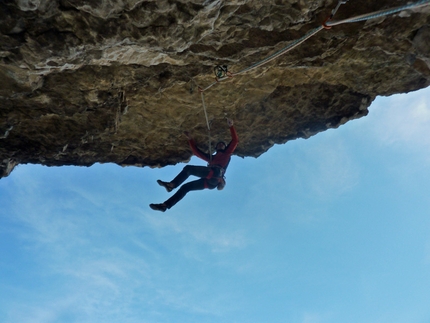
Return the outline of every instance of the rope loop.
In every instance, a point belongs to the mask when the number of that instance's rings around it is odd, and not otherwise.
[[[327,30],[331,29],[332,27],[327,25],[327,23],[330,19],[331,21],[332,15],[331,15],[322,23],[322,27]]]

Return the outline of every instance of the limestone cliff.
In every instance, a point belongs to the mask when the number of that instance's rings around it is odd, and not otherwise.
[[[7,176],[17,163],[34,163],[52,166],[69,165],[91,165],[97,162],[144,166],[164,166],[189,159],[191,152],[182,133],[187,130],[207,148],[208,134],[198,86],[206,86],[214,81],[213,68],[217,65],[227,65],[231,71],[240,70],[268,56],[321,24],[338,2],[334,0],[106,0],[2,0],[0,6],[0,176]],[[368,114],[367,108],[376,96],[416,90],[430,85],[430,5],[368,21],[338,26],[320,32],[293,50],[262,67],[212,86],[205,94],[213,141],[230,138],[224,117],[233,118],[240,138],[240,143],[236,152],[239,156],[258,156],[274,145],[300,137],[305,138]],[[339,19],[405,4],[405,0],[351,0],[341,6],[335,17]]]

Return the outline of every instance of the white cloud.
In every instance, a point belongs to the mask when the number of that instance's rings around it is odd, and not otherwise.
[[[154,297],[159,301],[171,308],[174,308],[186,312],[196,314],[204,314],[212,316],[221,316],[219,300],[215,298],[199,299],[195,299],[199,296],[199,291],[194,290],[188,286],[183,286],[183,288],[179,290],[171,289],[158,289]]]
[[[199,257],[208,262],[207,248],[214,252],[225,252],[242,247],[246,244],[240,232],[227,231],[207,224],[207,216],[182,218],[163,216],[145,209],[123,205],[112,200],[104,207],[104,200],[110,198],[94,192],[89,188],[77,189],[72,184],[61,186],[61,197],[45,192],[43,181],[27,175],[14,177],[19,183],[15,186],[10,217],[21,228],[16,232],[27,248],[18,252],[34,257],[37,268],[28,268],[27,272],[45,284],[50,290],[43,299],[30,297],[37,290],[43,289],[43,285],[28,287],[9,301],[7,315],[20,322],[46,322],[68,321],[63,316],[69,315],[81,322],[102,321],[103,316],[109,318],[104,322],[142,322],[142,318],[150,319],[157,317],[156,311],[170,310],[174,308],[198,315],[218,315],[218,305],[224,306],[223,299],[219,300],[211,296],[205,300],[198,298],[208,286],[202,286],[202,291],[185,296],[178,283],[174,270],[166,269],[166,261],[170,262],[164,253],[182,252],[177,261],[181,262],[187,257],[194,261]],[[48,276],[59,282],[53,284],[44,281]],[[160,302],[155,302],[154,297],[158,291],[168,291],[158,295]],[[151,308],[154,313],[144,313],[142,307]],[[47,179],[51,186],[58,187],[58,182]]]
[[[305,312],[303,315],[302,323],[316,323],[331,322],[333,321],[332,318],[333,315],[329,313],[321,313],[309,312]]]
[[[374,129],[375,138],[379,139],[382,144],[404,149],[409,150],[421,150],[430,148],[430,87],[419,91],[407,94],[400,94],[387,97],[381,97],[376,99],[371,108],[369,116],[373,121],[370,126]]]
[[[113,317],[117,316],[126,315],[133,305],[129,297],[139,286],[151,285],[150,271],[154,269],[149,267],[144,257],[149,255],[139,248],[139,252],[129,251],[123,247],[123,240],[133,241],[137,237],[138,228],[130,223],[130,219],[126,219],[120,215],[106,215],[97,200],[98,196],[89,196],[90,190],[81,192],[86,198],[63,187],[65,197],[59,198],[44,191],[43,183],[27,174],[23,177],[15,175],[15,180],[20,182],[14,189],[13,201],[10,201],[12,213],[8,214],[8,218],[16,224],[16,235],[22,247],[16,251],[18,259],[23,257],[32,259],[26,260],[36,265],[26,268],[18,268],[26,272],[26,277],[32,277],[32,282],[25,285],[22,290],[15,290],[8,301],[7,314],[15,322],[49,322],[68,321],[61,316],[84,317],[85,321],[77,320],[72,321],[88,322],[108,314]],[[59,185],[55,180],[50,185]],[[12,266],[21,266],[18,261]],[[68,203],[60,203],[63,198]],[[128,220],[127,225],[120,221]],[[142,303],[147,295],[143,294]],[[122,320],[127,323],[132,320]],[[10,284],[16,283],[13,279]]]
[[[425,263],[430,265],[430,241],[428,241],[425,246],[424,255],[424,259]]]
[[[296,160],[295,165],[298,172],[297,176],[303,183],[317,198],[324,199],[331,199],[336,198],[352,189],[358,183],[359,177],[359,168],[353,158],[344,142],[340,140],[335,140],[332,136],[328,135],[324,137],[321,133],[319,138],[314,138],[317,139],[303,155],[301,160]]]
[[[231,231],[228,228],[210,225],[206,222],[206,218],[204,214],[199,214],[199,217],[191,217],[181,218],[170,216],[166,216],[160,217],[158,213],[152,213],[142,212],[146,222],[157,232],[160,233],[165,232],[178,234],[184,239],[190,242],[209,246],[212,252],[227,252],[233,249],[239,249],[243,248],[248,244],[243,232],[235,230]],[[192,242],[188,240],[192,238]]]
[[[9,317],[12,317],[14,321],[6,321],[6,323],[12,323],[16,322],[25,323],[40,323],[55,322],[57,318],[54,311],[51,310],[51,306],[47,307],[33,306],[21,306],[23,305],[17,306],[12,304],[9,310]]]

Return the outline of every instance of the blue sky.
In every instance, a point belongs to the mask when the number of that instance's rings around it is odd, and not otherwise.
[[[155,180],[171,180],[185,164],[159,169],[97,165],[89,168],[77,167],[50,168],[34,165],[20,165],[9,177],[0,180],[0,322],[10,323],[93,322],[151,323],[176,322],[237,322],[342,323],[347,322],[428,323],[430,319],[430,138],[430,88],[416,92],[377,99],[372,105],[368,116],[305,140],[300,139],[275,147],[258,159],[233,157],[228,170],[226,190],[192,192],[173,208],[164,213],[152,211],[147,204],[164,201],[169,195]],[[203,161],[193,158],[190,163],[203,165]]]

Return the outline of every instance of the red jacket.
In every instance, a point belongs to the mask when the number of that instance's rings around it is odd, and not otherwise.
[[[208,154],[201,151],[197,146],[193,139],[189,140],[190,147],[195,155],[200,158],[208,162],[208,166],[220,166],[225,170],[230,162],[231,156],[238,144],[238,137],[236,132],[234,126],[230,126],[230,131],[232,139],[230,143],[229,143],[224,151],[219,151],[214,155],[212,157]]]

